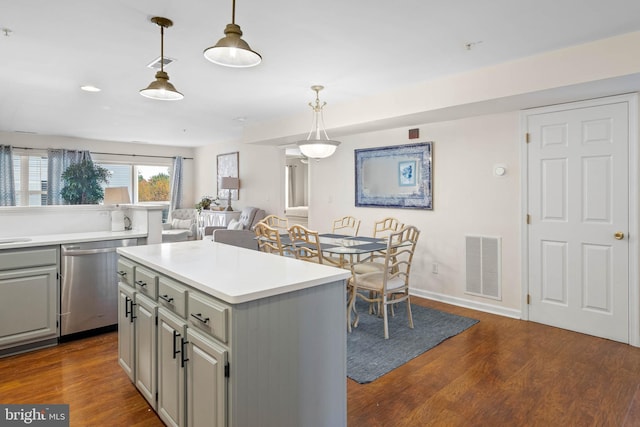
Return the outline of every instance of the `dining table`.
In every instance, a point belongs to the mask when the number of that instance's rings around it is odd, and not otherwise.
[[[341,268],[348,268],[353,262],[353,257],[385,250],[387,247],[387,240],[383,238],[378,238],[330,233],[322,233],[318,235],[322,252],[331,254],[337,256],[339,261],[337,266]],[[291,246],[292,244],[288,234],[282,234],[280,237],[283,246]],[[306,244],[297,242],[295,246],[305,246]]]
[[[320,248],[323,253],[327,253],[337,257],[337,262],[335,265],[340,268],[346,268],[350,269],[354,262],[354,257],[356,257],[356,262],[360,261],[361,256],[380,251],[386,251],[388,244],[386,238],[378,238],[362,236],[357,236],[329,233],[319,233]],[[355,305],[351,299],[355,299],[355,295],[350,293],[347,300],[347,329],[351,333],[351,311],[357,317],[355,310]],[[291,246],[292,243],[288,234],[280,234],[281,242],[283,246]],[[310,244],[297,242],[296,241],[295,246],[304,246]]]

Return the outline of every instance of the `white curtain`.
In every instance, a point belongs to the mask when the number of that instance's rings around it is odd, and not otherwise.
[[[85,150],[48,149],[47,195],[47,205],[60,205],[65,203],[60,194],[64,184],[62,177],[62,173],[72,164],[78,163],[84,160],[92,160],[89,151]]]
[[[15,182],[14,179],[13,158],[12,146],[0,145],[0,206],[16,206]]]
[[[170,199],[170,212],[181,207],[182,199],[182,179],[183,157],[178,156],[174,159],[173,166],[173,171],[171,176]]]

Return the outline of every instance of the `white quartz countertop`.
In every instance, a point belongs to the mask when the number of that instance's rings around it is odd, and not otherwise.
[[[237,304],[308,288],[349,278],[351,273],[346,270],[308,262],[219,243],[208,240],[193,241],[118,248],[117,252],[121,255],[230,304]]]
[[[0,250],[7,249],[25,248],[32,247],[73,243],[108,240],[122,239],[147,237],[147,233],[130,229],[129,231],[103,231],[39,235],[29,235],[14,237],[0,237]]]

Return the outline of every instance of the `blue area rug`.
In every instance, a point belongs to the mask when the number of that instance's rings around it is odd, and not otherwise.
[[[456,335],[474,325],[478,320],[442,312],[437,310],[412,304],[412,310],[414,325],[414,329],[409,329],[405,303],[396,304],[394,318],[389,314],[389,340],[384,339],[383,318],[368,314],[368,304],[362,300],[357,300],[356,305],[357,310],[360,315],[358,327],[352,329],[352,333],[347,333],[347,376],[359,383],[364,384],[372,381],[436,346],[448,338]]]

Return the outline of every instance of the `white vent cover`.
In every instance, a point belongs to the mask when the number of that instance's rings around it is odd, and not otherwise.
[[[155,59],[146,66],[149,68],[151,68],[156,70],[160,70],[161,68],[161,59],[162,58],[158,57]],[[176,60],[165,56],[162,61],[165,69],[168,65],[169,65],[176,61]]]
[[[466,293],[477,295],[499,300],[501,299],[501,238],[496,237],[474,236],[466,236]]]

